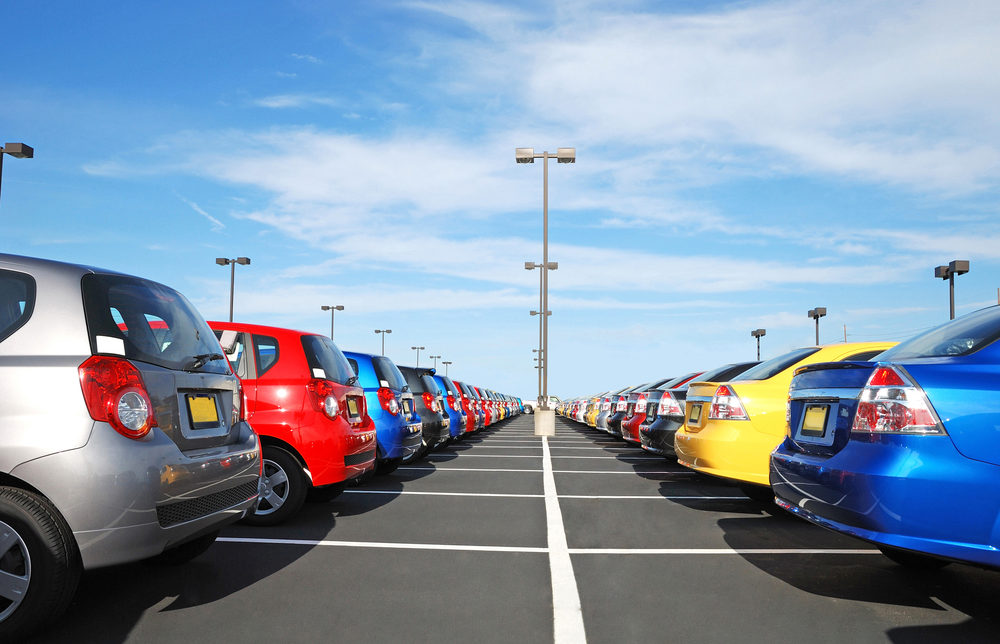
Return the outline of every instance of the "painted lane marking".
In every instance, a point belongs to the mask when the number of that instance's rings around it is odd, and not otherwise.
[[[586,641],[586,637],[579,594],[568,546],[556,489],[551,457],[547,438],[543,436],[543,484],[545,499],[547,534],[552,591],[554,630],[554,644],[582,643]]]
[[[416,550],[526,553],[550,554],[550,549],[542,547],[498,546],[484,546],[461,544],[437,544],[347,541],[293,539],[224,537],[218,537],[216,542],[267,545],[305,546]],[[759,549],[707,548],[689,549],[683,548],[635,549],[566,548],[569,555],[607,555],[611,554],[632,555],[828,555],[874,555],[881,554],[880,550],[848,549]]]
[[[551,458],[570,459],[601,459],[614,458],[617,460],[633,460],[656,461],[661,462],[665,460],[659,457],[641,456],[623,456],[613,455],[597,456],[575,455],[556,455]],[[453,458],[465,458],[469,457],[490,458],[541,458],[543,455],[528,455],[514,454],[510,455],[504,454],[499,455],[487,454],[456,454]],[[446,460],[450,460],[447,454],[438,453],[429,455],[428,458],[432,460],[439,457],[445,457]]]
[[[456,492],[405,491],[385,490],[344,490],[344,494],[379,494],[402,495],[454,496],[465,497],[490,497],[513,498],[544,498],[544,494],[520,494],[498,493],[478,493]]]
[[[344,490],[344,494],[412,495],[443,496],[476,497],[521,498],[544,498],[544,494],[487,493],[452,492],[411,491],[389,490],[350,489]],[[668,496],[656,495],[573,495],[559,494],[559,499],[610,500],[627,500],[631,499],[642,500],[723,500],[750,501],[749,497],[739,496],[709,496],[675,495]]]
[[[289,545],[335,547],[366,548],[420,550],[464,551],[495,552],[534,553],[547,553],[548,549],[539,547],[495,546],[486,546],[447,544],[432,544],[346,541],[320,540],[276,539],[228,537],[218,537],[217,542],[242,543],[272,545]]]
[[[470,468],[448,467],[434,467],[400,466],[397,470],[419,471],[492,472],[511,472],[534,473],[543,473],[545,470],[531,469],[497,468]],[[642,471],[632,470],[598,471],[576,470],[553,470],[554,473],[575,474],[619,474],[642,475],[649,474],[687,476],[696,476],[697,472],[673,471]]]

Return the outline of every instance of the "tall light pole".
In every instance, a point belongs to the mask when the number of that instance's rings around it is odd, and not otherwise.
[[[756,329],[751,331],[751,336],[755,337],[757,342],[757,360],[760,361],[760,338],[766,334],[766,329]],[[818,337],[817,339],[817,345],[818,343]]]
[[[820,344],[819,339],[819,318],[825,316],[827,313],[827,309],[824,307],[817,307],[812,309],[807,312],[807,315],[815,320],[816,336],[816,343],[817,347]]]
[[[424,350],[426,348],[422,346],[411,346],[411,350],[416,350],[416,367],[419,367],[419,354],[420,350]]]
[[[542,375],[541,368],[542,352],[541,347],[537,349],[532,349],[532,352],[536,354],[532,360],[536,362],[535,367],[538,372],[538,388],[537,401],[540,406],[542,402]],[[537,314],[537,311],[533,311],[532,314]]]
[[[437,364],[437,360],[441,358],[443,356],[439,355],[430,355],[429,357],[433,359],[434,361],[434,368],[436,372]]]
[[[3,155],[6,154],[15,158],[33,158],[33,148],[21,142],[9,142],[0,148],[0,184],[2,180]]]
[[[377,329],[373,331],[377,334],[381,335],[382,343],[381,355],[385,356],[385,335],[390,333],[393,331],[390,329]]]
[[[335,312],[344,310],[345,307],[342,305],[322,305],[321,310],[325,311],[329,310],[331,313],[331,332],[330,336],[331,340],[334,339],[334,320]]]
[[[541,361],[542,383],[542,410],[549,411],[547,390],[547,332],[549,311],[548,306],[548,272],[551,268],[548,259],[548,161],[550,157],[556,158],[558,163],[575,163],[576,157],[575,148],[558,148],[556,154],[552,155],[546,151],[536,155],[533,148],[515,148],[515,158],[517,163],[534,163],[535,158],[543,158],[543,259],[541,268],[542,300],[541,312],[542,316],[542,353],[546,358]]]
[[[950,262],[948,266],[939,266],[935,268],[935,277],[949,280],[950,319],[955,319],[954,287],[954,276],[961,275],[969,272],[970,264],[969,260],[955,260]]]
[[[233,322],[234,296],[235,267],[237,264],[244,265],[249,265],[251,262],[250,258],[246,257],[239,257],[235,258],[216,258],[216,263],[221,266],[231,265],[231,271],[230,303],[229,314],[229,322]]]
[[[446,378],[448,375],[448,366],[454,362],[451,361],[442,361],[442,364],[445,365],[446,371]]]

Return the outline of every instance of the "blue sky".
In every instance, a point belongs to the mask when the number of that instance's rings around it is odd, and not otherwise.
[[[4,161],[0,251],[104,266],[155,279],[182,290],[210,320],[228,316],[228,269],[214,265],[215,256],[250,256],[253,264],[236,270],[236,319],[327,333],[330,317],[319,306],[339,303],[336,340],[343,349],[379,351],[375,328],[391,328],[386,355],[412,365],[414,344],[454,362],[450,375],[531,399],[537,390],[531,350],[537,344],[537,273],[523,270],[524,260],[541,261],[541,167],[515,165],[514,147],[577,147],[576,165],[550,165],[550,260],[560,262],[550,281],[550,393],[580,395],[754,357],[753,328],[765,327],[764,357],[814,342],[808,309],[826,305],[822,341],[879,340],[904,338],[947,319],[947,284],[933,278],[933,266],[968,258],[973,270],[956,281],[958,313],[997,303],[1000,233],[996,227],[1000,178],[999,4],[991,2],[477,2],[471,1],[75,3],[10,0],[0,7],[7,43],[1,68],[0,139],[34,145],[35,159]]]

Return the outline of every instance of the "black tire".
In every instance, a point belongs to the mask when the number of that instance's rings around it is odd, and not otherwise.
[[[308,501],[313,502],[329,502],[340,496],[346,487],[346,482],[319,487],[313,487],[308,490],[307,497]]]
[[[204,553],[215,541],[220,532],[217,530],[208,534],[196,538],[165,550],[160,554],[146,560],[149,563],[157,565],[179,565],[187,563],[196,557]]]
[[[305,501],[308,483],[301,465],[294,456],[280,447],[264,445],[263,449],[264,475],[261,487],[261,495],[253,509],[243,520],[246,524],[260,526],[275,525],[283,522],[298,512]]]
[[[397,458],[394,458],[377,461],[375,470],[375,474],[380,475],[386,475],[395,471],[400,465],[403,459],[401,457]]]
[[[774,494],[772,488],[765,486],[760,486],[749,484],[739,486],[741,492],[754,501],[763,504],[774,504]]]
[[[883,545],[877,545],[882,554],[895,563],[912,570],[923,571],[935,571],[949,565],[950,561],[906,550]]]
[[[0,571],[21,577],[27,585],[19,600],[0,597],[0,641],[15,641],[24,637],[44,623],[50,623],[65,611],[75,592],[82,570],[78,548],[68,525],[53,505],[45,498],[32,492],[10,487],[0,487],[0,533],[14,536],[13,542],[4,552],[0,552]]]

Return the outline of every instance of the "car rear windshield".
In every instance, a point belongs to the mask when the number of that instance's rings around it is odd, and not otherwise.
[[[739,375],[735,380],[743,381],[746,380],[765,380],[781,372],[809,356],[819,351],[819,347],[808,347],[795,350],[763,362]]]
[[[420,378],[424,391],[434,394],[440,393],[440,389],[434,379],[431,375],[425,373]]]
[[[401,391],[408,387],[405,379],[395,364],[389,359],[383,356],[373,356],[372,361],[376,376],[381,383],[384,382],[390,388],[394,390]]]
[[[451,379],[446,376],[439,376],[450,394],[454,395],[458,395],[459,393],[458,389],[455,384]]]
[[[222,350],[214,333],[193,306],[179,293],[161,284],[130,276],[103,274],[87,274],[82,279],[83,300],[92,353],[116,355],[174,370],[195,370],[214,373],[230,373],[230,366],[224,357],[212,359],[222,355]]]
[[[698,380],[704,382],[725,382],[736,379],[736,377],[758,364],[758,362],[751,362],[734,365],[726,365],[717,369],[706,372],[699,376]]]
[[[354,371],[342,352],[331,339],[324,336],[314,335],[302,335],[301,340],[307,362],[313,377],[324,378],[345,386],[354,376]]]
[[[15,271],[0,270],[0,342],[11,335],[29,319],[33,309],[35,298],[35,280],[29,275]]]
[[[939,326],[902,343],[878,355],[875,359],[879,361],[893,361],[916,358],[966,355],[976,352],[1000,338],[1000,306],[993,306],[967,315]]]

